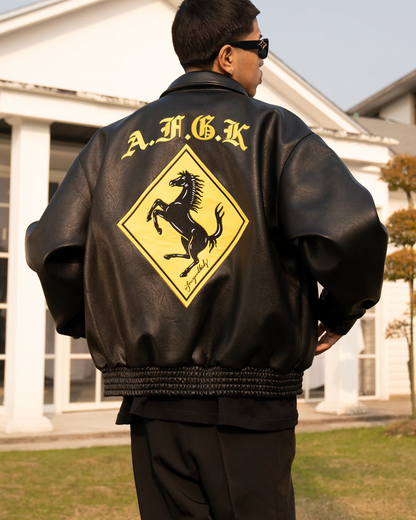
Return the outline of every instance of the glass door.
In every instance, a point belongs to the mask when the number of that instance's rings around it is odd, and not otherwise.
[[[75,339],[57,334],[55,330],[53,320],[48,310],[46,310],[45,364],[44,397],[44,412],[54,412],[90,410],[99,409],[117,409],[121,403],[122,397],[116,397],[104,398],[103,393],[102,374],[95,368],[88,350],[86,339]],[[2,252],[0,240],[0,385],[1,381],[2,358],[1,339],[1,326],[2,310],[1,287]],[[49,183],[49,201],[58,188],[63,176],[55,176]],[[1,198],[0,203],[0,227],[2,222],[1,216]],[[0,405],[2,395],[0,386]],[[0,228],[0,238],[1,240],[1,226]]]
[[[117,409],[121,403],[122,397],[104,397],[101,372],[96,369],[89,353],[86,339],[75,339],[57,334],[49,311],[47,311],[47,321],[45,367],[44,408],[45,412],[57,412],[91,410],[108,409]]]
[[[366,313],[360,320],[363,337],[363,343],[361,351],[359,353],[359,394],[360,398],[365,397],[376,397],[377,379],[376,377],[377,369],[376,332],[376,311],[377,307],[374,307],[369,310]]]
[[[6,325],[7,299],[7,287],[8,255],[8,237],[9,215],[9,197],[10,181],[9,174],[5,172],[0,172],[0,407],[4,406],[4,383],[6,356],[6,343],[5,339]]]
[[[63,411],[68,410],[99,409],[118,408],[122,399],[121,397],[104,397],[103,392],[102,374],[95,367],[90,356],[86,340],[82,338],[81,339],[65,338],[67,343],[67,349],[68,358],[65,363],[66,385],[66,392],[65,399],[63,403]]]

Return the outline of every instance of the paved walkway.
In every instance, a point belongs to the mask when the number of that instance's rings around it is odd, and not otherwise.
[[[115,426],[116,410],[111,410],[101,411],[69,413],[52,415],[46,414],[51,420],[54,428],[52,432],[34,435],[24,434],[8,434],[0,433],[0,451],[25,450],[42,450],[76,448],[96,446],[123,445],[129,444],[129,426]],[[358,428],[384,425],[391,421],[409,417],[411,410],[410,401],[406,399],[397,399],[386,401],[365,401],[366,413],[353,416],[340,416],[318,413],[315,410],[316,403],[299,403],[299,424],[296,432],[307,432],[326,431],[345,428]]]
[[[318,413],[315,411],[316,403],[302,403],[298,405],[299,413],[299,423],[297,427],[297,433],[325,431],[347,428],[359,428],[385,425],[392,421],[409,418],[411,411],[410,397],[401,399],[392,399],[388,401],[362,401],[367,409],[365,413],[358,415],[344,415],[340,416],[329,414]]]

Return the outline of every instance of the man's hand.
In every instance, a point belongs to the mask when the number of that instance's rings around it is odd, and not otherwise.
[[[328,328],[322,323],[319,323],[318,328],[318,341],[315,356],[319,355],[331,348],[342,336],[330,332]]]

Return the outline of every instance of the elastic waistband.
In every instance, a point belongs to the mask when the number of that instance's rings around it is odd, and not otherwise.
[[[250,367],[237,370],[220,367],[209,367],[191,366],[170,368],[162,367],[150,367],[136,368],[120,367],[113,369],[107,368],[102,370],[104,383],[104,396],[155,396],[178,397],[199,397],[210,396],[276,399],[283,399],[296,396],[302,393],[302,385],[303,373],[291,372],[284,375],[279,374],[268,368],[261,369]]]

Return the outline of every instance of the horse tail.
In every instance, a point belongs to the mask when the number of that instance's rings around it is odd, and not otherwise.
[[[217,245],[217,240],[221,235],[223,230],[222,221],[224,214],[223,208],[219,202],[215,210],[215,214],[217,222],[217,228],[214,234],[210,236],[208,236],[209,246],[210,244],[209,252],[211,252],[213,248],[213,247]]]

